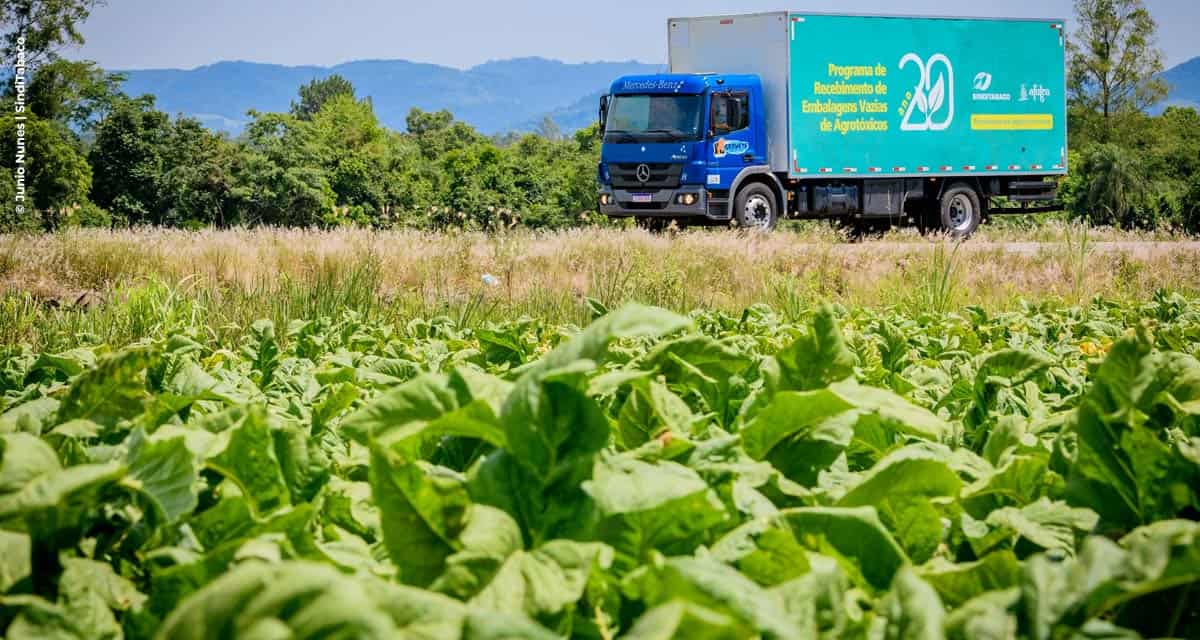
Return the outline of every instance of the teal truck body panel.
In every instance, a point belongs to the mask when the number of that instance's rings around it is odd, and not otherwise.
[[[1063,22],[1055,20],[977,19],[856,16],[790,13],[789,18],[789,175],[798,178],[822,176],[905,177],[932,175],[1062,174],[1066,172],[1066,114]]]

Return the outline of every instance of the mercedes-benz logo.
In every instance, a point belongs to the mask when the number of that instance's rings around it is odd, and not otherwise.
[[[650,178],[650,167],[646,164],[643,163],[638,165],[636,169],[636,177],[640,183],[644,183],[648,182]]]

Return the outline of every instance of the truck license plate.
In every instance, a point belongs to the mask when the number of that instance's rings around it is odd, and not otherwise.
[[[652,202],[652,198],[651,194],[636,194],[632,194],[632,202],[637,203],[648,203]]]

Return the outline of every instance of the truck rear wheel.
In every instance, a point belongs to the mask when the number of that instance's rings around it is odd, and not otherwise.
[[[739,190],[734,203],[734,215],[740,228],[758,229],[764,231],[774,230],[778,217],[778,208],[775,196],[771,189],[764,184],[755,182],[748,185]]]
[[[983,212],[979,196],[973,188],[963,183],[956,183],[945,189],[940,202],[940,215],[942,228],[954,238],[966,238],[974,232],[982,221]]]

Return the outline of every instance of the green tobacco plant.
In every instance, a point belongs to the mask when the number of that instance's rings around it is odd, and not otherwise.
[[[10,638],[171,638],[290,637],[487,639],[600,638],[940,638],[1197,637],[1200,590],[1200,302],[1164,292],[1138,305],[1031,305],[1019,312],[904,312],[840,306],[678,314],[653,307],[589,305],[594,319],[581,329],[525,318],[467,326],[452,317],[409,318],[401,325],[351,310],[286,321],[255,320],[232,340],[190,325],[185,316],[139,315],[140,339],[109,344],[96,335],[69,349],[41,351],[23,345],[0,351],[0,631]],[[147,310],[171,293],[157,289],[144,294]]]

